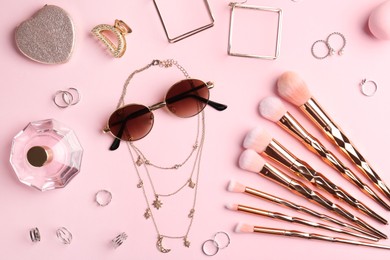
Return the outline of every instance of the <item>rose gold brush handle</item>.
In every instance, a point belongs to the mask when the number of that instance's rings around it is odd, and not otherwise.
[[[346,202],[353,207],[359,210],[369,216],[385,224],[387,223],[387,220],[382,217],[365,205],[356,199],[344,190],[336,185],[322,174],[316,171],[308,164],[302,160],[298,158],[274,139],[269,143],[263,154],[267,155],[271,159],[282,165],[293,172],[298,176],[306,180],[312,184],[321,188],[336,198],[342,200]]]
[[[290,134],[300,141],[310,150],[314,153],[318,155],[326,163],[334,168],[346,179],[356,186],[367,195],[376,201],[380,205],[390,211],[390,206],[385,202],[366,184],[347,167],[331,152],[326,149],[319,141],[305,130],[296,120],[291,114],[287,112],[278,122],[278,125],[284,129]]]
[[[376,238],[372,238],[372,237],[348,231],[348,230],[338,228],[324,224],[311,221],[297,217],[295,217],[287,215],[281,213],[268,211],[239,204],[237,207],[237,210],[240,211],[257,215],[277,219],[288,222],[300,224],[316,228],[319,228],[339,233],[341,233],[361,238],[374,241],[378,241],[378,239]]]
[[[274,167],[266,163],[259,173],[275,182],[280,184],[288,188],[297,194],[302,196],[306,198],[310,201],[313,201],[331,211],[334,212],[348,220],[352,221],[358,225],[383,238],[388,238],[385,234],[376,229],[343,208],[337,204],[335,204],[319,193],[312,190],[301,182],[292,178],[291,178]]]
[[[272,228],[256,226],[253,229],[254,232],[278,235],[289,236],[308,239],[313,239],[326,241],[331,242],[335,242],[356,245],[365,246],[378,248],[385,249],[390,249],[390,246],[359,241],[351,240],[342,238],[334,237],[327,236],[313,233],[310,233],[292,230],[287,230]]]
[[[286,207],[306,214],[338,225],[359,232],[368,236],[373,236],[373,234],[359,227],[351,225],[348,223],[344,222],[325,214],[323,214],[309,208],[294,203],[288,200],[260,191],[250,187],[245,187],[245,193],[273,202]]]
[[[375,171],[371,167],[365,159],[354,146],[348,138],[336,124],[332,122],[329,116],[325,113],[317,102],[311,97],[305,104],[300,107],[303,112],[325,133],[327,137],[335,143],[340,149],[378,188],[390,199],[390,190]]]

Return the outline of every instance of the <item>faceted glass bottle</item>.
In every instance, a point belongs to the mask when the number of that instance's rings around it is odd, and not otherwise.
[[[23,183],[42,191],[65,187],[72,178],[77,175],[80,169],[83,150],[73,130],[70,129],[61,123],[52,119],[36,121],[30,123],[20,132],[13,138],[10,160],[12,166],[19,180]]]

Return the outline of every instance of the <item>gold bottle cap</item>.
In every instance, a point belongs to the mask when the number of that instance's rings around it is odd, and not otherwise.
[[[51,156],[50,149],[47,148],[42,146],[34,146],[29,149],[27,153],[27,159],[30,164],[35,167],[41,167],[51,160]]]

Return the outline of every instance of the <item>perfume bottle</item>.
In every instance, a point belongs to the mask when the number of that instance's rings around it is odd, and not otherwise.
[[[10,162],[20,182],[37,189],[41,191],[45,191],[65,187],[73,177],[77,175],[80,169],[83,150],[73,130],[70,129],[61,123],[53,119],[44,120],[31,122],[13,138],[11,153],[10,158]]]

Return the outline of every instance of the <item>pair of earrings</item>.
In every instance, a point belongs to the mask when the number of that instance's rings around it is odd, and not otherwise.
[[[346,39],[344,35],[342,33],[338,32],[333,32],[325,39],[327,40],[318,40],[314,42],[311,48],[311,52],[314,58],[319,59],[324,59],[329,56],[332,56],[336,54],[336,50],[332,47],[330,43],[330,39],[334,36],[339,36],[337,37],[341,38],[341,46],[337,52],[337,53],[339,56],[343,55],[345,46],[346,46]],[[316,53],[316,46],[321,43],[324,44],[326,48],[326,50],[325,54],[321,56]]]

